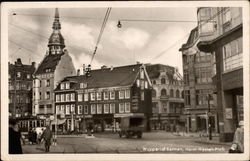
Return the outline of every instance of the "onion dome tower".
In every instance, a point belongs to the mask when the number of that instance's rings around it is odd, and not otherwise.
[[[55,15],[53,25],[52,27],[53,31],[49,39],[48,46],[49,50],[49,54],[62,54],[63,50],[65,47],[64,39],[60,32],[61,26],[59,19],[59,12],[57,7],[55,10]]]

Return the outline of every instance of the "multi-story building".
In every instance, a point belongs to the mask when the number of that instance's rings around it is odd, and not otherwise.
[[[30,117],[32,113],[32,83],[33,79],[32,74],[34,73],[35,69],[35,61],[34,63],[33,61],[31,65],[24,65],[19,57],[16,62],[13,64],[9,64],[9,117],[12,118],[17,118]]]
[[[202,34],[196,26],[190,33],[187,43],[182,45],[181,51],[182,51],[183,64],[184,84],[185,111],[185,115],[187,116],[187,131],[195,132],[200,131],[208,131],[209,124],[208,113],[210,111],[211,116],[209,116],[211,121],[211,127],[213,132],[218,132],[217,119],[218,121],[217,115],[216,100],[216,96],[213,91],[214,87],[212,80],[213,61],[211,53],[199,51],[196,45],[199,41],[199,38]],[[206,33],[204,37],[209,36],[208,32],[202,31]],[[211,99],[209,103],[208,102],[209,94]]]
[[[151,118],[151,129],[158,129],[170,131],[173,131],[176,125],[185,126],[185,120],[183,116],[184,107],[183,88],[183,81],[182,77],[175,68],[170,66],[159,64],[149,64],[145,66],[152,84],[152,112],[153,114]]]
[[[149,118],[152,112],[151,87],[151,83],[150,81],[144,65],[140,64],[135,65],[124,66],[107,68],[105,67],[101,69],[91,71],[90,75],[79,75],[71,77],[67,77],[59,83],[57,88],[55,91],[55,96],[56,100],[55,105],[59,110],[58,111],[62,117],[61,119],[66,119],[64,125],[69,130],[73,130],[76,128],[82,131],[91,124],[97,132],[99,130],[101,131],[119,128],[120,117],[136,115],[145,117],[147,123],[147,127],[149,130]],[[75,96],[75,100],[67,101],[63,98],[68,95],[71,98]],[[65,89],[67,84],[69,89]],[[75,95],[72,93],[75,89]]]
[[[201,15],[206,15],[210,12],[215,12],[216,16],[211,20],[216,28],[212,35],[210,39],[206,39],[202,36],[200,37],[200,41],[197,45],[199,49],[205,52],[209,52],[213,54],[213,66],[214,70],[213,77],[213,81],[216,86],[215,92],[217,93],[217,101],[219,110],[218,112],[221,141],[232,141],[234,132],[240,120],[243,120],[243,108],[242,104],[243,92],[243,63],[242,22],[242,8],[238,7],[220,7],[216,8],[198,8],[198,17],[201,17]],[[203,28],[199,24],[198,29]]]
[[[49,39],[48,46],[48,50],[44,58],[38,66],[38,67],[34,74],[33,89],[33,105],[32,109],[33,115],[38,116],[38,118],[44,119],[48,118],[54,114],[54,90],[58,82],[62,80],[64,77],[69,76],[77,74],[76,73],[72,60],[68,52],[65,47],[64,39],[60,32],[61,26],[59,19],[59,13],[57,8],[55,11],[55,16],[52,29],[54,29]]]

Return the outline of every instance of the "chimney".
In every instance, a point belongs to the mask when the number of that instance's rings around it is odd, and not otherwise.
[[[77,69],[77,76],[80,76],[80,69]]]
[[[140,64],[139,60],[138,62],[137,60],[136,64]]]
[[[104,65],[100,68],[102,69],[106,69],[107,67],[108,66]]]
[[[17,62],[16,60],[15,65],[19,65],[18,66],[22,65],[21,58],[17,58]]]
[[[86,68],[84,63],[83,65],[83,75],[87,74],[86,73]]]
[[[33,62],[31,63],[32,67],[36,68],[36,64],[37,63]]]

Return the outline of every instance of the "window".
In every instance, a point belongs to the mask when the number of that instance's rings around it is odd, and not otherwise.
[[[167,96],[167,92],[166,89],[162,89],[161,92],[161,96]]]
[[[84,114],[88,114],[88,106],[86,105],[84,105]]]
[[[153,80],[153,84],[156,84],[156,82],[157,81]]]
[[[59,114],[60,106],[58,104],[56,107],[56,114]]]
[[[79,102],[82,102],[83,98],[83,94],[82,93],[78,93],[77,98]]]
[[[138,78],[136,82],[137,83],[137,87],[140,87],[140,80]]]
[[[21,72],[17,72],[17,78],[20,78],[21,76]]]
[[[119,99],[124,99],[124,91],[122,90],[123,91],[119,91]]]
[[[74,113],[75,115],[75,105],[73,103],[71,106],[71,113]]]
[[[166,82],[165,78],[162,78],[161,80],[161,84],[166,84]]]
[[[115,99],[115,91],[110,91],[110,98],[111,100]]]
[[[174,97],[174,92],[172,88],[170,91],[170,97]]]
[[[190,105],[190,91],[189,90],[185,90],[184,93],[184,100],[186,105]]]
[[[97,105],[93,104],[91,106],[91,114],[96,114],[96,106]]]
[[[88,101],[88,93],[84,93],[84,101]]]
[[[95,99],[95,93],[91,93],[90,96],[91,94],[91,101],[94,101]]]
[[[180,98],[180,93],[178,89],[176,91],[176,98]]]
[[[195,71],[195,79],[196,83],[207,83],[212,82],[212,77],[211,79],[212,75],[212,67],[210,66],[208,67],[204,67],[196,68]]]
[[[69,115],[70,113],[70,105],[66,105],[66,114]]]
[[[50,79],[46,80],[46,87],[49,87],[50,85],[50,80],[48,80]]]
[[[101,92],[97,92],[96,94],[97,96],[97,100],[101,100]]]
[[[125,104],[125,111],[126,113],[130,113],[130,103],[128,102],[126,103]]]
[[[70,94],[66,94],[66,102],[69,102],[70,100]]]
[[[102,104],[97,104],[97,114],[102,114]]]
[[[189,85],[189,74],[187,70],[184,70],[184,83],[185,85]]]
[[[239,38],[223,46],[223,63],[224,71],[229,71],[243,66],[243,62],[242,45],[242,37]]]
[[[63,113],[65,113],[64,109],[64,105],[61,105],[60,109],[61,107],[60,112],[61,113],[65,114]]]
[[[105,114],[109,113],[109,104],[104,104],[104,112]]]
[[[140,78],[143,79],[144,79],[144,70],[142,68],[140,71]]]
[[[201,89],[203,90],[196,90],[196,105],[207,105],[208,104],[207,97],[210,91],[206,89]]]
[[[108,91],[104,91],[103,94],[104,94],[103,98],[104,96],[104,100],[108,100],[109,96],[108,95]]]
[[[27,74],[27,79],[30,79],[31,77],[31,75],[29,74]]]
[[[42,87],[42,81],[40,79],[39,83],[39,87]]]
[[[65,95],[63,94],[61,94],[61,102],[65,102]]]
[[[83,89],[81,88],[86,88],[87,85],[84,83],[80,83],[80,88]]]
[[[46,92],[46,99],[50,99],[50,92]]]
[[[202,34],[209,34],[214,32],[214,22],[207,22],[205,23],[200,23],[201,33]]]
[[[144,82],[145,81],[141,80],[141,88],[143,91],[144,87]]]
[[[78,109],[77,113],[80,114],[82,114],[82,105],[78,105]]]
[[[56,102],[60,102],[60,94],[56,94]]]
[[[144,91],[141,91],[141,101],[144,101],[145,100],[144,95]]]
[[[145,89],[148,89],[148,83],[149,82],[145,81]]]
[[[39,100],[43,99],[42,98],[42,95],[40,91],[39,93]]]
[[[126,90],[125,91],[125,98],[128,99],[130,98],[130,90],[128,89]]]
[[[115,113],[115,104],[113,103],[111,104],[110,105],[110,113]]]
[[[119,103],[119,113],[124,113],[124,103]]]
[[[67,82],[65,88],[66,89],[70,89],[70,84],[71,83]]]
[[[154,88],[152,91],[152,97],[156,97],[156,90]]]
[[[65,89],[65,84],[63,83],[61,83],[60,88],[61,86],[61,90]]]
[[[71,101],[75,101],[75,93],[71,93]]]

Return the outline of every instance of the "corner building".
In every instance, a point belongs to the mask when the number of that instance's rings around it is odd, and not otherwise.
[[[58,82],[67,76],[75,75],[76,73],[72,60],[68,52],[65,47],[64,39],[60,32],[61,26],[59,19],[59,12],[57,8],[55,11],[55,15],[52,29],[54,29],[49,39],[48,45],[48,49],[44,58],[38,66],[38,67],[34,74],[33,89],[33,103],[32,112],[35,117],[36,115],[38,119],[45,119],[48,125],[50,116],[54,115],[54,90]]]
[[[218,99],[217,99],[219,111],[218,113],[219,117],[220,141],[232,141],[234,133],[238,125],[238,121],[244,120],[243,115],[244,108],[243,107],[243,45],[242,41],[243,37],[242,27],[243,29],[242,20],[242,8],[238,7],[220,7],[216,8],[198,8],[198,16],[213,10],[218,14],[213,20],[216,26],[216,30],[212,35],[210,39],[205,39],[201,38],[201,40],[197,45],[199,49],[205,52],[211,52],[213,55],[214,64],[213,66],[215,70],[213,77],[213,81],[216,86],[215,93],[216,91]]]

